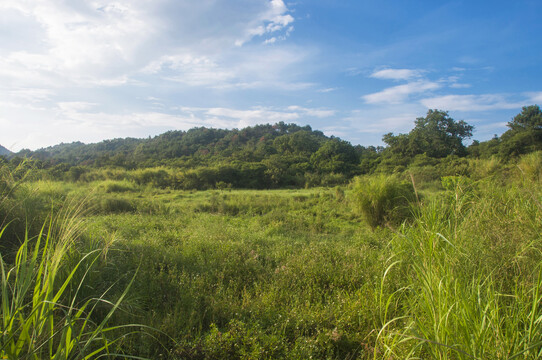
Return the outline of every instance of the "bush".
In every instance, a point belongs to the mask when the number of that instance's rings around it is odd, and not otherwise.
[[[133,181],[135,181],[137,185],[149,185],[156,188],[165,188],[171,185],[171,177],[168,171],[164,169],[160,168],[153,168],[151,169],[147,169],[134,171],[131,176]]]
[[[354,180],[354,193],[356,206],[363,215],[371,227],[374,228],[385,224],[398,225],[411,216],[411,204],[415,202],[417,195],[412,185],[405,181],[400,181],[396,176],[389,176],[381,175],[370,177],[359,177]]]

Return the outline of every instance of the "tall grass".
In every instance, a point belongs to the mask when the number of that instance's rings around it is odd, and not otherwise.
[[[102,250],[96,249],[80,256],[76,250],[83,228],[81,213],[83,205],[75,206],[68,205],[54,217],[50,215],[36,235],[28,228],[16,237],[21,242],[12,255],[15,245],[12,239],[8,239],[11,245],[0,252],[0,267],[1,277],[0,292],[2,296],[0,307],[0,359],[92,359],[105,356],[115,356],[115,346],[131,331],[129,326],[107,326],[108,322],[125,297],[130,284],[114,303],[106,299],[107,292],[84,298],[78,295],[84,287],[88,286],[87,277],[99,260]],[[0,241],[5,244],[5,236],[10,227],[21,223],[17,205],[35,200],[36,194],[25,192],[23,184],[25,176],[3,167],[0,182],[1,186],[0,205],[5,210],[1,213],[3,224],[0,228]],[[37,207],[24,213],[27,222],[38,221],[42,210]],[[96,315],[97,308],[108,308],[105,314]]]
[[[457,180],[448,179],[449,196],[427,203],[412,227],[404,227],[395,239],[398,257],[404,266],[401,294],[404,306],[394,313],[382,328],[376,345],[375,358],[490,359],[536,359],[542,357],[542,242],[541,205],[533,202],[532,195],[517,184],[502,188],[491,182],[480,184],[478,192],[474,194]],[[400,296],[392,293],[388,298]]]
[[[111,354],[112,346],[122,338],[109,339],[107,334],[122,327],[107,327],[107,323],[126,295],[128,287],[114,304],[105,299],[105,293],[89,299],[79,299],[78,293],[85,284],[85,277],[99,258],[100,250],[93,251],[85,255],[71,268],[65,269],[63,264],[68,261],[80,224],[77,220],[63,218],[59,229],[55,229],[52,219],[45,233],[45,225],[36,239],[30,239],[27,235],[17,252],[14,264],[10,266],[0,256],[2,305],[1,303],[0,357],[11,359],[88,359]],[[111,308],[98,324],[92,321],[94,310],[102,303]],[[78,271],[84,271],[78,284],[74,282]]]
[[[354,188],[355,203],[359,211],[363,214],[369,225],[373,228],[387,224],[397,225],[407,219],[411,214],[411,204],[415,203],[417,196],[415,189],[412,184],[400,180],[394,176],[379,175],[381,176],[363,177],[359,177],[355,179]]]

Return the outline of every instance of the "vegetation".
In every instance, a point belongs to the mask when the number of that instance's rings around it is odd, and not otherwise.
[[[382,138],[387,147],[355,146],[338,138],[325,136],[322,132],[292,124],[277,123],[231,130],[196,128],[186,131],[171,131],[150,139],[115,139],[87,145],[81,143],[63,144],[35,151],[23,150],[4,159],[16,165],[30,156],[35,168],[41,169],[41,177],[53,180],[92,182],[98,180],[124,180],[154,187],[189,190],[200,190],[226,188],[250,189],[294,188],[345,185],[357,175],[379,173],[401,173],[408,169],[414,172],[423,172],[437,182],[441,176],[466,175],[468,159],[487,159],[493,157],[500,163],[515,162],[520,155],[542,150],[541,110],[536,104],[526,107],[508,123],[510,129],[501,136],[484,142],[474,141],[467,147],[463,142],[472,136],[473,127],[462,120],[456,121],[443,111],[430,109],[424,117],[416,118],[414,128],[407,134],[385,134]]]
[[[19,234],[9,230],[12,225],[19,229],[21,220],[17,216],[23,213],[27,216],[35,216],[32,220],[37,221],[44,213],[33,207],[31,214],[27,212],[29,204],[35,206],[39,204],[39,197],[46,195],[29,192],[25,177],[20,175],[21,165],[12,171],[5,165],[0,178],[0,208],[4,223],[0,231],[2,250],[0,254],[1,290],[2,297],[0,308],[0,355],[2,359],[91,359],[105,355],[123,356],[114,352],[115,346],[126,334],[112,335],[127,326],[119,325],[108,327],[107,323],[119,306],[128,291],[128,285],[114,303],[106,299],[107,291],[86,296],[84,288],[89,285],[87,279],[104,252],[99,249],[86,249],[80,242],[82,231],[81,207],[64,206],[55,217],[49,216],[40,229],[29,225]]]
[[[395,136],[391,133],[385,134],[382,139],[388,146],[388,151],[392,153],[412,158],[417,155],[422,154],[426,154],[430,157],[437,158],[442,158],[451,155],[457,155],[462,156],[466,154],[466,148],[463,143],[464,140],[472,136],[473,126],[469,125],[463,121],[457,122],[448,116],[447,112],[435,110],[429,110],[425,118],[417,118],[415,122],[415,128],[408,134],[402,134]]]
[[[0,145],[0,156],[7,156],[11,154],[11,152],[9,150],[4,147]]]
[[[398,179],[397,177],[381,175],[370,177],[361,177],[357,178],[353,185],[354,189],[355,203],[365,218],[369,225],[373,228],[387,224],[398,225],[402,223],[414,213],[413,204],[415,203],[417,195],[413,184]]]
[[[542,153],[537,135],[537,107],[528,107],[509,124],[510,135],[465,147],[461,141],[471,135],[472,127],[449,118],[448,113],[431,110],[409,134],[389,135],[387,148],[360,148],[311,130],[282,124],[231,131],[200,129],[144,140],[113,140],[108,159],[97,155],[106,144],[61,146],[44,151],[40,160],[5,159],[0,167],[1,261],[2,272],[1,355],[5,358],[67,358],[120,357],[188,359],[536,359],[542,357]],[[160,158],[148,149],[152,147],[193,154]],[[118,150],[137,146],[141,162],[128,153],[115,159]],[[264,136],[270,128],[275,137],[254,143],[248,134]],[[403,153],[394,141],[417,144]],[[257,153],[258,147],[266,156],[239,157],[243,151]],[[87,210],[73,217],[73,203]],[[210,154],[202,154],[200,144],[206,143]],[[511,144],[527,144],[510,153]]]

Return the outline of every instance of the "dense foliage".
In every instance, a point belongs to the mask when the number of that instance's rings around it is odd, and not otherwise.
[[[36,167],[42,169],[42,176],[51,179],[72,181],[115,180],[123,179],[160,188],[183,189],[243,188],[251,189],[292,188],[344,184],[359,174],[386,173],[400,173],[407,169],[435,180],[442,176],[465,174],[468,159],[485,159],[493,157],[498,161],[514,161],[518,156],[542,149],[542,112],[537,104],[526,107],[508,123],[509,131],[486,142],[473,141],[468,147],[464,142],[472,136],[473,126],[451,118],[447,112],[429,109],[426,116],[417,118],[411,131],[406,134],[385,134],[382,138],[387,147],[353,146],[348,142],[335,137],[328,137],[310,127],[282,123],[262,125],[232,130],[197,128],[186,131],[171,131],[149,139],[115,139],[87,145],[82,143],[62,144],[35,151],[24,150],[16,154],[9,154],[7,159],[16,164],[29,156]]]
[[[447,112],[436,110],[429,110],[425,118],[420,117],[416,119],[414,129],[408,134],[401,134],[396,136],[390,133],[384,135],[383,140],[388,146],[388,151],[394,154],[399,154],[404,157],[413,157],[420,154],[425,154],[430,157],[435,158],[442,158],[451,155],[465,156],[466,152],[466,148],[463,143],[464,140],[472,136],[473,126],[469,125],[463,121],[456,121],[449,117]]]

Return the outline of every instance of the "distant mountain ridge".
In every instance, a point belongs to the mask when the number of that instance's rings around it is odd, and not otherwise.
[[[0,156],[8,156],[12,154],[12,152],[6,148],[1,145],[0,146]]]

